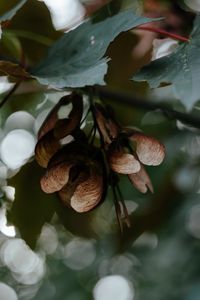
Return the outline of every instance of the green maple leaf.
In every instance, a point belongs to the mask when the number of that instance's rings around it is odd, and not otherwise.
[[[182,44],[177,48],[175,52],[170,55],[161,58],[154,61],[140,70],[133,78],[133,80],[138,81],[147,81],[151,88],[156,88],[162,83],[172,83],[175,95],[181,102],[186,108],[187,110],[191,110],[194,105],[200,98],[200,32],[200,16],[197,16],[194,22],[194,27],[191,35],[190,42]]]
[[[73,30],[65,34],[50,48],[47,56],[31,72],[34,77],[41,83],[47,85],[52,85],[59,88],[68,87],[80,87],[97,84],[102,85],[104,84],[104,76],[107,72],[107,63],[108,59],[103,57],[109,45],[114,39],[118,35],[122,32],[129,30],[144,23],[152,21],[152,19],[150,19],[135,15],[129,11],[125,11],[97,23],[93,23],[89,20]]]

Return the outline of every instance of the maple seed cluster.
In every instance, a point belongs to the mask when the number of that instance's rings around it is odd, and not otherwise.
[[[150,179],[145,169],[144,165],[153,166],[157,166],[163,161],[165,154],[165,148],[161,143],[152,137],[147,136],[135,129],[125,128],[121,127],[116,120],[113,112],[111,108],[98,103],[91,104],[88,112],[93,116],[93,124],[88,135],[81,129],[81,122],[83,114],[83,96],[73,93],[62,98],[49,114],[40,128],[38,135],[38,141],[35,150],[35,157],[40,166],[46,168],[46,172],[41,179],[41,188],[46,193],[52,193],[57,192],[60,198],[65,205],[80,213],[89,211],[97,206],[105,197],[107,188],[110,183],[115,196],[115,205],[118,217],[127,216],[127,212],[120,193],[118,183],[118,174],[126,174],[132,183],[140,192],[145,193],[148,189],[153,193],[153,187]],[[64,114],[67,107],[69,112]],[[96,137],[98,132],[99,138]],[[117,190],[119,194],[117,197]]]

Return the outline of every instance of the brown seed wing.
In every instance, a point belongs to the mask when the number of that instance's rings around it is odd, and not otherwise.
[[[115,139],[118,135],[119,131],[119,127],[117,123],[113,120],[112,119],[102,105],[98,104],[95,104],[95,109],[94,111],[98,127],[105,144],[110,144],[114,138]]]
[[[82,97],[76,94],[72,94],[71,97],[72,98],[71,101],[73,106],[71,111],[69,114],[66,119],[65,119],[57,120],[59,121],[55,124],[54,133],[55,137],[59,138],[59,139],[64,137],[68,135],[79,126],[82,117],[83,111],[83,104]]]
[[[135,158],[133,154],[125,153],[124,153],[121,151],[114,151],[109,153],[109,164],[112,170],[115,172],[123,174],[130,174],[139,172],[140,168],[140,162]]]
[[[39,140],[37,144],[35,149],[35,153],[36,161],[43,167],[47,167],[49,161],[52,157],[61,147],[60,140],[69,134],[78,127],[81,120],[82,114],[82,97],[73,93],[71,96],[63,97],[51,112],[43,124],[39,132],[38,137],[39,135]],[[57,115],[59,108],[73,100],[73,108],[69,115],[66,119],[59,120]]]
[[[93,176],[91,176],[85,181],[79,184],[76,189],[70,201],[71,207],[76,211],[80,213],[89,211],[91,210],[98,205],[102,198],[103,190],[103,177],[96,174],[93,174]]]
[[[140,161],[145,165],[154,166],[161,164],[165,156],[165,149],[164,145],[159,142],[159,141],[152,137],[147,136],[141,133],[136,133],[131,136],[130,135],[130,140],[136,143],[136,152]]]
[[[39,165],[45,168],[47,167],[49,161],[53,155],[57,152],[60,147],[60,145],[59,140],[55,139],[54,135],[53,134],[53,130],[52,130],[46,134],[40,139],[36,145],[35,150],[35,158]]]
[[[153,193],[153,186],[151,180],[146,171],[144,167],[141,164],[141,168],[139,172],[138,173],[130,174],[128,176],[133,185],[141,192],[144,193],[146,193],[148,189]]]
[[[62,97],[60,100],[50,112],[43,123],[38,133],[38,139],[40,139],[47,133],[53,129],[55,130],[54,133],[55,137],[61,138],[69,134],[77,127],[81,120],[83,111],[83,106],[82,97],[74,93],[70,94],[70,95]],[[59,120],[58,116],[58,112],[61,107],[69,104],[72,103],[72,109],[70,113],[64,119],[60,120]]]
[[[71,99],[69,96],[65,96],[60,99],[60,100],[54,107],[47,116],[39,130],[38,135],[38,139],[40,139],[48,132],[54,128],[57,121],[58,121],[58,117],[57,113],[61,106],[66,105],[70,103]]]
[[[73,164],[71,164],[68,162],[63,162],[59,164],[54,166],[46,171],[46,174],[42,177],[40,182],[41,186],[41,189],[46,193],[53,193],[58,191],[62,189],[67,183],[69,179],[70,169],[72,168]]]

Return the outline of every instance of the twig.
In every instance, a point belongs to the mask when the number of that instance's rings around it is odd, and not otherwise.
[[[142,30],[154,32],[165,36],[174,39],[184,42],[188,43],[190,41],[189,38],[181,36],[177,34],[166,31],[165,30],[154,27],[142,25],[138,26],[137,28]]]
[[[13,87],[6,95],[0,103],[0,110],[3,106],[9,99],[12,95],[16,91],[23,80],[24,79],[21,79],[17,81]],[[22,47],[21,46],[20,61],[19,66],[20,66],[25,69],[26,67],[26,59],[25,54]]]
[[[0,103],[0,110],[2,108],[4,104],[8,101],[12,94],[16,91],[19,86],[21,82],[22,81],[18,81],[13,87],[6,95]]]
[[[170,119],[178,120],[182,121],[182,122],[197,128],[200,128],[200,118],[188,113],[179,112],[179,111],[173,109],[167,105],[162,103],[155,103],[148,99],[145,100],[129,93],[120,92],[111,90],[107,88],[101,87],[95,87],[94,92],[102,99],[108,99],[133,106],[139,109],[145,110],[148,111],[152,111],[158,109],[162,111],[164,115]]]

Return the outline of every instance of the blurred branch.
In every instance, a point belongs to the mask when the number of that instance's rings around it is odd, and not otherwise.
[[[102,99],[108,99],[135,107],[142,110],[151,111],[159,109],[167,118],[182,121],[182,122],[194,127],[199,128],[200,128],[200,118],[196,117],[196,116],[191,114],[178,111],[173,109],[167,104],[160,103],[158,102],[154,102],[149,99],[144,99],[129,93],[118,91],[114,91],[104,87],[97,86],[94,90],[94,93],[100,97]]]

